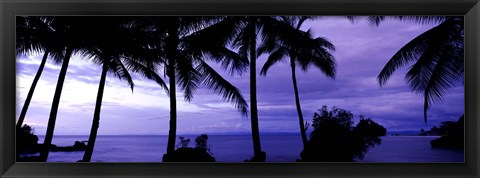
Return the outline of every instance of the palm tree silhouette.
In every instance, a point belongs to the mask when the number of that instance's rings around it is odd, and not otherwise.
[[[236,72],[242,72],[248,61],[226,47],[228,32],[221,21],[223,17],[151,17],[155,36],[157,37],[160,44],[156,46],[162,55],[157,63],[162,65],[169,80],[170,100],[170,113],[169,134],[167,146],[167,153],[163,156],[163,161],[168,161],[173,160],[171,156],[174,151],[176,136],[177,111],[176,100],[176,84],[178,83],[184,92],[184,99],[191,102],[194,93],[200,84],[204,84],[210,89],[221,95],[224,100],[234,103],[235,107],[245,115],[247,111],[247,104],[240,91],[226,80],[211,67],[206,61],[209,60],[222,63],[223,69],[230,69],[231,73]]]
[[[141,47],[148,46],[144,33],[147,32],[131,27],[139,20],[123,17],[95,17],[90,20],[92,26],[96,26],[96,30],[89,36],[89,46],[85,49],[89,55],[94,57],[94,62],[102,66],[102,71],[98,90],[91,131],[85,153],[81,162],[90,162],[93,152],[99,126],[101,108],[107,73],[108,72],[112,73],[121,80],[126,81],[129,85],[133,93],[134,83],[128,70],[139,73],[145,77],[154,81],[168,92],[167,86],[161,77],[156,74],[151,60],[141,60],[155,57],[157,56],[146,56],[153,53]],[[143,56],[139,60],[135,56]]]
[[[304,120],[301,108],[297,84],[296,73],[296,64],[300,65],[301,69],[305,72],[311,65],[321,70],[327,77],[334,78],[335,76],[335,60],[329,51],[335,50],[335,46],[325,39],[320,37],[316,38],[312,38],[310,31],[305,32],[300,29],[303,23],[313,17],[303,16],[283,16],[279,17],[286,25],[277,27],[282,33],[275,39],[268,39],[271,41],[265,41],[259,48],[259,54],[266,53],[270,53],[270,54],[266,62],[262,68],[260,74],[265,76],[269,68],[275,64],[284,61],[289,55],[290,59],[289,61],[291,68],[291,73],[295,97],[296,108],[299,119],[300,131],[304,148],[307,146],[307,139]]]
[[[464,52],[464,22],[462,17],[457,17],[453,16],[447,17],[439,16],[435,17],[427,16],[405,17],[395,15],[395,19],[415,21],[421,23],[441,22],[440,24],[416,37],[405,45],[389,60],[380,73],[377,78],[380,86],[385,85],[387,81],[394,71],[400,67],[412,64],[409,69],[405,77],[410,87],[415,92],[423,96],[424,100],[424,122],[427,123],[427,111],[431,103],[442,100],[444,94],[458,81],[464,82]],[[369,18],[370,21],[378,25],[386,17],[379,16]]]
[[[228,25],[235,27],[232,32],[233,36],[232,46],[237,49],[239,54],[243,57],[249,59],[250,69],[250,111],[253,147],[254,149],[254,157],[248,161],[264,162],[266,158],[266,154],[261,148],[258,120],[257,95],[256,88],[256,60],[257,56],[256,52],[257,48],[257,36],[260,32],[259,29],[263,29],[261,25],[265,25],[264,20],[269,17],[246,16],[248,17],[241,17],[237,18]],[[267,32],[262,34],[268,34]]]
[[[62,57],[62,51],[58,47],[58,37],[56,36],[54,31],[50,28],[48,23],[53,19],[49,18],[43,18],[35,16],[16,16],[16,45],[17,55],[22,54],[34,53],[43,51],[43,56],[40,65],[34,78],[26,98],[23,106],[17,123],[16,128],[18,130],[22,127],[26,114],[35,90],[36,86],[43,71],[46,61],[49,56],[55,57],[54,58],[57,63]]]
[[[85,46],[85,40],[89,33],[88,28],[93,28],[90,26],[88,26],[88,19],[84,17],[69,17],[63,16],[61,17],[53,17],[55,18],[50,25],[61,38],[62,44],[64,51],[64,56],[54,95],[46,132],[44,141],[40,153],[39,160],[45,162],[47,161],[50,147],[53,136],[58,110],[61,95],[64,82],[67,72],[69,62],[72,54],[78,52],[82,53]]]
[[[260,40],[268,41],[268,39],[275,39],[279,32],[277,28],[281,23],[275,18],[271,16],[236,16],[228,18],[231,20],[226,25],[234,27],[230,32],[231,44],[233,48],[237,49],[240,56],[250,59],[250,102],[252,137],[254,152],[254,157],[247,161],[260,162],[264,162],[266,158],[266,153],[261,148],[258,120],[257,95],[256,88],[256,60],[258,56],[257,53],[257,41]]]

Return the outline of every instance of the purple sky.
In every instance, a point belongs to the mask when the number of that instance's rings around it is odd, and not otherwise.
[[[412,22],[403,22],[387,20],[378,27],[371,25],[365,21],[358,21],[354,23],[342,18],[326,18],[304,24],[304,30],[311,28],[315,38],[321,36],[326,38],[335,45],[337,50],[333,53],[337,63],[337,74],[335,80],[327,78],[318,69],[310,68],[306,73],[297,68],[297,79],[300,95],[300,99],[305,120],[311,122],[313,113],[323,105],[340,107],[351,111],[355,116],[364,115],[386,127],[389,132],[428,129],[444,121],[457,120],[464,111],[464,87],[460,85],[449,90],[443,101],[433,104],[428,113],[428,125],[423,122],[423,99],[409,89],[404,79],[406,67],[397,71],[382,89],[376,79],[380,71],[393,54],[409,41],[435,25],[422,25]],[[153,82],[135,76],[135,88],[133,94],[126,83],[120,81],[112,75],[108,75],[102,107],[99,135],[133,134],[137,135],[148,134],[168,134],[169,102],[168,97],[162,89]],[[102,69],[76,54],[70,62],[61,99],[55,131],[55,135],[89,135],[101,70]],[[250,119],[242,116],[230,103],[224,102],[219,95],[205,88],[200,88],[196,93],[192,102],[188,103],[184,101],[182,91],[177,94],[178,121],[177,130],[178,134],[250,133]],[[257,83],[259,118],[260,132],[299,132],[298,119],[295,106],[290,67],[287,63],[278,63],[271,68],[266,77],[257,76]],[[60,66],[48,61],[38,84],[24,122],[32,126],[38,135],[44,136]],[[42,54],[17,57],[17,119],[27,93],[40,62]],[[241,76],[230,77],[224,72],[219,72],[242,91],[245,98],[249,102],[249,77],[248,72]],[[257,74],[263,65],[267,56],[263,55],[257,60]]]

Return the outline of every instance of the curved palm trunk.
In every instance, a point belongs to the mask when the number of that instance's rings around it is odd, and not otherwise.
[[[37,84],[42,73],[47,59],[49,54],[49,50],[47,49],[44,53],[41,63],[38,69],[33,81],[26,98],[20,115],[16,127],[18,131],[22,126],[28,109],[30,103]]]
[[[98,130],[99,125],[101,108],[104,90],[106,79],[106,75],[108,70],[108,64],[103,64],[103,68],[99,85],[96,102],[96,106],[95,107],[93,120],[90,134],[87,146],[83,158],[82,162],[90,162],[93,152]]]
[[[176,131],[177,118],[176,107],[176,97],[175,72],[174,61],[172,58],[169,62],[168,68],[168,72],[170,93],[170,114],[169,133],[167,147],[167,155],[172,155],[175,149]]]
[[[254,158],[251,159],[251,161],[262,162],[266,161],[265,160],[265,156],[261,149],[258,120],[257,100],[256,85],[256,33],[252,32],[250,48],[250,91],[251,113],[251,119],[252,135],[254,151]]]
[[[51,110],[46,133],[42,148],[40,153],[39,160],[45,162],[47,161],[49,150],[53,136],[56,119],[58,111],[59,104],[62,90],[65,78],[67,71],[70,58],[73,51],[70,47],[67,47],[66,53],[64,58],[58,79]]]
[[[296,78],[295,67],[295,63],[292,57],[290,61],[291,65],[291,68],[293,85],[295,96],[296,107],[299,119],[300,130],[302,139],[304,150],[307,144],[307,139],[303,116],[301,109],[298,91]]]

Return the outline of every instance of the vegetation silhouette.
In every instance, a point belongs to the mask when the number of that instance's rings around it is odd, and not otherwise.
[[[43,143],[44,145],[40,154],[40,161],[45,162],[47,161],[50,149],[49,148],[51,144],[55,127],[57,116],[62,90],[67,72],[69,62],[72,54],[77,52],[82,53],[87,45],[84,40],[90,35],[88,28],[92,28],[88,22],[88,18],[75,16],[72,17],[62,16],[60,17],[52,17],[51,22],[49,26],[57,32],[61,38],[61,44],[63,49],[64,56],[61,67],[55,91],[51,109],[44,141]]]
[[[207,142],[208,140],[208,135],[206,134],[202,134],[195,139],[196,144],[196,148],[198,148],[205,151],[209,153],[211,153],[210,151],[210,147]]]
[[[20,156],[26,154],[33,154],[37,153],[41,151],[46,146],[42,144],[38,144],[38,136],[35,135],[34,128],[26,124],[16,131],[16,160],[19,162],[36,162],[40,161],[38,156]],[[75,141],[74,145],[70,146],[57,146],[53,144],[49,145],[49,150],[55,152],[61,152],[84,151],[86,148],[86,144],[79,141]]]
[[[250,115],[252,134],[252,139],[254,152],[254,156],[248,161],[255,162],[264,162],[266,159],[266,152],[262,151],[258,123],[258,116],[256,82],[256,65],[257,57],[261,54],[257,46],[257,42],[272,42],[288,35],[295,35],[299,33],[295,28],[283,22],[276,16],[234,16],[230,17],[227,17],[227,22],[224,26],[230,28],[235,27],[229,31],[231,40],[232,47],[238,50],[238,53],[243,57],[249,59],[250,69],[249,67],[250,77]]]
[[[381,138],[379,137],[386,135],[386,129],[369,118],[366,119],[361,115],[356,126],[353,126],[353,115],[350,111],[335,107],[330,110],[328,110],[327,106],[324,106],[315,113],[314,113],[312,126],[313,128],[307,146],[300,154],[301,158],[298,162],[352,162],[363,159],[364,154],[371,148],[378,144],[381,144]]]
[[[324,106],[314,115],[313,130],[308,142],[299,98],[295,67],[299,65],[304,72],[310,65],[318,68],[328,77],[335,78],[335,61],[330,52],[336,48],[324,38],[312,38],[310,32],[300,31],[303,22],[312,17],[246,16],[186,17],[56,17],[17,16],[17,44],[16,49],[17,55],[43,52],[43,57],[28,93],[16,125],[17,137],[17,153],[24,153],[34,150],[40,151],[39,161],[47,161],[49,151],[62,150],[86,150],[82,161],[87,162],[91,160],[99,125],[103,94],[108,71],[128,83],[133,92],[134,85],[130,72],[138,73],[160,85],[170,97],[170,120],[167,150],[162,161],[185,161],[184,157],[177,159],[177,155],[201,156],[201,160],[212,161],[206,135],[197,136],[195,149],[187,147],[190,140],[183,139],[184,146],[175,150],[177,120],[176,85],[183,89],[185,101],[191,101],[196,90],[202,84],[221,95],[223,99],[234,104],[239,111],[246,116],[248,104],[239,90],[210,66],[208,60],[218,63],[231,74],[243,74],[249,65],[250,73],[250,107],[252,136],[254,155],[249,161],[264,162],[266,158],[266,152],[262,151],[259,132],[256,84],[256,61],[258,56],[265,53],[271,53],[260,74],[265,75],[270,67],[289,56],[297,111],[304,149],[301,154],[303,161],[350,161],[361,160],[368,149],[381,143],[380,136],[385,135],[386,128],[362,116],[358,124],[353,126],[353,115],[348,111],[334,107],[331,112]],[[441,22],[440,24],[417,37],[408,43],[393,56],[377,78],[382,87],[397,68],[413,63],[406,76],[407,81],[414,92],[424,95],[424,119],[426,123],[428,109],[431,103],[441,100],[446,91],[458,81],[463,82],[463,17],[407,17],[395,16],[401,20],[411,20],[421,23]],[[63,86],[72,54],[78,54],[89,58],[102,67],[94,114],[88,144],[77,142],[70,148],[59,147],[51,145]],[[44,142],[40,145],[31,127],[27,125],[22,126],[35,89],[44,68],[46,61],[50,56],[56,64],[62,64],[53,99]],[[463,147],[463,115],[458,122],[445,122],[436,130],[442,137],[431,142],[433,147]],[[373,23],[378,24],[385,19],[382,15],[368,18]],[[168,86],[156,71],[162,69],[169,82]],[[262,44],[257,47],[259,40]]]
[[[259,38],[266,38],[274,32],[272,29],[267,27],[273,23],[270,23],[277,20],[271,17],[245,16],[243,17],[228,17],[230,23],[224,25],[227,27],[233,27],[229,32],[234,36],[229,36],[233,39],[232,46],[237,49],[240,56],[248,59],[250,67],[249,69],[250,79],[250,116],[254,154],[254,156],[248,161],[257,162],[264,162],[266,158],[266,152],[262,151],[259,131],[258,120],[257,95],[256,86],[256,69],[257,49],[257,41],[258,36],[262,36]]]
[[[133,82],[128,74],[128,70],[141,73],[146,77],[154,80],[162,86],[166,86],[160,77],[150,70],[154,68],[159,68],[164,65],[165,73],[170,78],[171,98],[171,121],[170,138],[175,138],[176,118],[175,82],[179,83],[185,92],[185,100],[190,101],[198,85],[202,83],[222,95],[223,99],[234,103],[242,113],[246,114],[246,102],[238,89],[223,78],[211,67],[207,63],[203,56],[210,55],[215,62],[220,62],[225,69],[230,68],[232,73],[237,71],[241,72],[248,62],[226,47],[225,33],[218,33],[219,29],[215,23],[219,22],[224,17],[167,17],[133,18],[135,22],[127,24],[118,24],[123,18],[110,18],[100,23],[97,23],[106,17],[55,17],[51,16],[40,20],[47,29],[54,31],[59,40],[58,46],[60,50],[62,65],[56,88],[49,119],[44,143],[50,146],[53,135],[60,98],[70,58],[73,53],[78,53],[87,57],[95,57],[94,62],[102,65],[102,72],[89,142],[83,161],[89,161],[92,153],[99,122],[102,95],[107,71],[111,71],[120,78],[128,82],[133,90]],[[17,47],[17,51],[25,51],[29,48],[42,49],[40,45],[32,46],[40,41],[28,35],[38,34],[19,28],[23,42]],[[124,27],[134,27],[136,23],[144,25],[141,33],[130,31],[118,31]],[[147,40],[137,35],[152,36],[155,44],[138,44],[139,41]],[[18,18],[19,24],[25,29],[34,28],[24,19]],[[47,146],[40,154],[40,160],[47,161],[49,150]],[[148,49],[156,49],[156,56],[151,56]],[[172,139],[170,139],[167,151],[172,149]],[[125,36],[132,37],[131,33],[136,37],[125,40]],[[22,123],[24,119],[19,119],[18,126]],[[28,108],[28,101],[23,107]],[[126,60],[128,58],[137,60]]]
[[[40,64],[29,90],[16,125],[16,129],[20,130],[24,122],[25,117],[32,98],[37,84],[42,73],[47,60],[49,56],[54,58],[54,62],[59,63],[63,57],[62,49],[60,44],[61,36],[56,32],[49,27],[49,23],[51,22],[51,18],[32,16],[16,16],[16,55],[29,54],[34,53],[38,53],[42,52],[44,53]]]
[[[168,17],[150,17],[152,33],[159,44],[153,47],[161,54],[156,62],[157,65],[163,67],[169,80],[170,113],[169,134],[167,146],[167,152],[164,156],[163,160],[169,160],[169,155],[173,154],[175,145],[177,118],[176,89],[176,84],[179,84],[184,93],[184,99],[191,102],[194,93],[201,83],[221,95],[224,100],[234,103],[235,107],[242,113],[246,115],[248,106],[239,89],[232,85],[213,69],[207,62],[209,60],[220,63],[224,69],[229,69],[232,75],[235,72],[242,72],[248,63],[248,61],[226,47],[229,28],[235,28],[222,25],[224,17],[193,17],[172,16]]]
[[[210,147],[207,142],[208,142],[208,137],[206,134],[202,134],[195,139],[196,144],[196,148],[188,147],[190,140],[189,138],[179,137],[180,142],[179,143],[176,150],[171,154],[166,157],[164,155],[164,159],[163,162],[214,162],[216,161],[211,152],[210,151]]]
[[[288,56],[290,58],[289,62],[291,67],[291,73],[295,97],[295,100],[303,146],[305,148],[307,144],[306,128],[301,108],[296,75],[296,64],[300,65],[301,69],[305,72],[311,65],[322,71],[326,76],[334,79],[335,75],[335,60],[333,56],[330,52],[335,50],[334,45],[324,38],[321,37],[313,38],[310,31],[305,32],[299,29],[306,20],[314,18],[307,16],[281,16],[280,19],[286,25],[277,27],[277,29],[280,28],[283,33],[275,38],[269,38],[259,47],[258,51],[259,55],[266,53],[270,54],[267,60],[261,70],[260,74],[266,76],[268,69],[276,63],[285,61]]]
[[[133,93],[134,83],[129,71],[132,71],[140,74],[144,77],[154,81],[160,86],[168,92],[167,86],[161,77],[156,72],[152,60],[147,60],[157,57],[151,50],[143,49],[142,46],[148,46],[152,40],[146,38],[147,34],[140,28],[135,28],[136,21],[127,17],[90,17],[90,25],[95,27],[88,39],[89,46],[84,51],[93,58],[93,62],[103,67],[102,70],[97,96],[91,130],[85,153],[81,162],[89,162],[91,159],[99,126],[100,116],[103,94],[105,86],[106,78],[108,72],[112,73],[121,80],[126,81],[129,85]]]
[[[464,83],[464,24],[463,17],[451,16],[392,16],[391,18],[402,20],[414,21],[420,23],[436,23],[441,22],[438,25],[416,37],[406,44],[389,60],[380,73],[377,78],[380,86],[385,85],[387,81],[396,69],[405,66],[410,67],[405,77],[410,87],[414,92],[423,96],[424,100],[424,122],[427,123],[427,110],[432,103],[442,100],[444,94],[453,86],[459,82]],[[374,16],[369,18],[370,22],[377,25],[386,18],[383,16]]]
[[[438,127],[434,126],[428,131],[421,132],[421,136],[432,135],[441,136],[441,137],[431,141],[431,146],[434,148],[464,148],[464,115],[463,115],[456,121],[449,121],[441,122],[440,126]]]
[[[20,158],[19,154],[25,154],[38,152],[33,150],[38,150],[38,138],[35,134],[33,128],[28,125],[24,124],[20,129],[16,130],[16,153],[17,159]]]

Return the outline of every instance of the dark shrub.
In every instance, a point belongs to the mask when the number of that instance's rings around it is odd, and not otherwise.
[[[437,129],[441,135],[441,137],[430,142],[432,147],[437,148],[464,148],[464,115],[462,115],[457,122],[448,121],[446,122],[442,122],[439,128],[437,128]]]
[[[166,159],[165,155],[164,157],[164,162],[215,162],[215,158],[213,157],[207,152],[203,149],[187,147],[183,147],[185,148],[179,148],[174,151],[173,155],[172,155]]]
[[[194,148],[188,147],[188,145],[190,141],[190,139],[182,137],[178,137],[180,138],[180,142],[178,148],[170,155],[164,154],[163,158],[163,162],[215,162],[215,158],[211,155],[210,148],[207,143],[208,139],[208,137],[206,134],[202,134],[195,139],[196,143],[196,147]]]
[[[38,147],[38,138],[34,133],[34,129],[26,124],[23,126],[18,130],[16,130],[16,144],[17,156],[18,154],[31,153],[35,153]]]
[[[350,162],[363,159],[364,154],[368,151],[368,149],[381,142],[380,136],[384,136],[386,133],[386,129],[382,126],[370,119],[371,118],[366,119],[362,116],[360,116],[360,121],[354,128],[353,123],[353,114],[349,111],[335,107],[334,106],[330,112],[325,105],[315,113],[314,113],[312,125],[313,129],[306,147],[301,153],[301,162]]]

